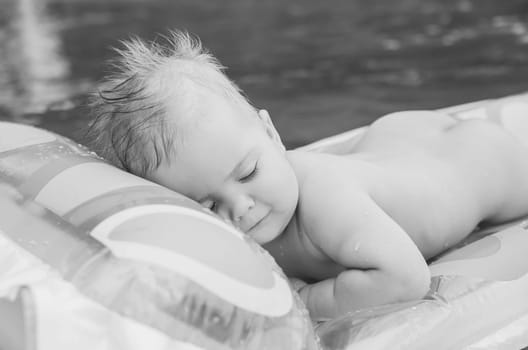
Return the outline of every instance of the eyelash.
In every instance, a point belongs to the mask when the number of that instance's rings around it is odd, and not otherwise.
[[[258,163],[255,163],[255,165],[252,171],[247,175],[238,180],[240,181],[238,182],[244,183],[248,182],[251,180],[258,174],[259,170]]]
[[[259,171],[258,162],[257,162],[254,167],[252,171],[247,175],[238,180],[240,181],[238,182],[244,183],[248,182],[254,178],[258,173]],[[216,207],[216,202],[212,202],[210,206],[208,206],[208,210],[209,209],[212,211],[214,211]]]

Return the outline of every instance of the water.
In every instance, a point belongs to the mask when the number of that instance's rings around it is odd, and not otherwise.
[[[367,0],[226,0],[222,1],[182,0],[0,0],[0,118],[39,125],[82,141],[79,131],[87,122],[87,110],[78,106],[107,70],[102,63],[114,55],[111,47],[133,34],[149,40],[171,28],[186,29],[200,36],[206,47],[210,48],[229,69],[228,73],[247,93],[255,105],[269,110],[287,146],[293,147],[367,123],[386,113],[402,109],[435,108],[486,98],[497,97],[528,90],[528,0],[401,0],[397,1]]]

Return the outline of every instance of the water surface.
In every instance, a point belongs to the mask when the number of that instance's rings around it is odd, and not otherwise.
[[[87,122],[87,110],[77,107],[108,69],[103,63],[114,55],[111,48],[132,35],[152,39],[170,29],[185,29],[200,36],[204,44],[229,68],[228,75],[242,87],[256,106],[269,110],[286,144],[292,147],[368,123],[386,113],[405,109],[436,108],[479,99],[497,97],[528,90],[528,0],[401,0],[397,1],[375,0],[266,0],[231,0],[217,1],[195,0],[0,0],[0,119],[18,121],[42,126],[80,140],[79,131]]]

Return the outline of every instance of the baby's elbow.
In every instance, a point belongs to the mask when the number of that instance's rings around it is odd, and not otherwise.
[[[401,301],[406,301],[422,299],[426,295],[430,289],[430,285],[431,279],[430,271],[427,265],[423,266],[417,267],[408,272],[401,282],[401,293],[400,297]]]

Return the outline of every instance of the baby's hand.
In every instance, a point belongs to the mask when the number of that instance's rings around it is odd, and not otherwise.
[[[426,264],[424,270],[417,266],[416,274],[400,275],[386,271],[373,269],[368,271],[354,270],[347,270],[341,273],[335,278],[331,278],[311,284],[304,284],[300,289],[296,289],[314,321],[324,321],[352,312],[362,309],[387,304],[403,302],[420,299],[426,294],[429,286],[429,273],[420,273],[428,269]]]

